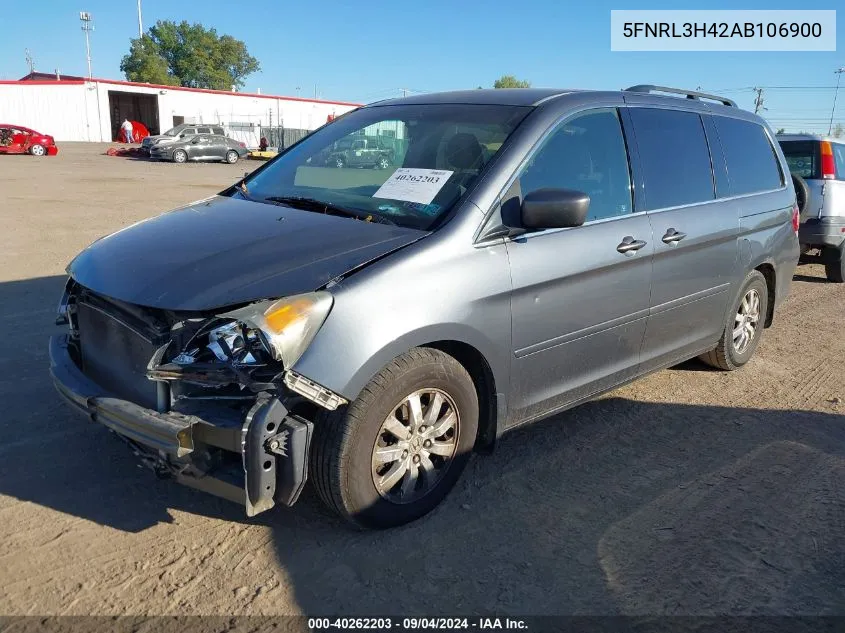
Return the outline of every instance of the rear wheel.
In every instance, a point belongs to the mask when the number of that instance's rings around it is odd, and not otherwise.
[[[337,168],[342,168],[345,166],[345,162],[343,158],[344,157],[338,156],[331,159],[331,164],[332,164]]]
[[[34,156],[43,156],[47,153],[45,147],[39,144],[34,144],[30,149],[30,153]]]
[[[187,160],[187,153],[183,150],[175,150],[172,156],[173,162],[180,163],[185,163]]]
[[[376,168],[381,169],[387,169],[389,166],[389,162],[386,157],[380,157],[377,162],[376,164]]]
[[[331,509],[360,527],[385,528],[400,525],[421,517],[438,505],[455,484],[468,461],[475,441],[478,422],[478,402],[475,387],[465,368],[452,357],[436,349],[415,348],[397,358],[375,376],[345,411],[326,414],[316,422],[310,469],[312,479],[322,500]]]
[[[731,371],[739,368],[748,362],[759,344],[768,308],[768,288],[764,276],[755,269],[746,278],[738,299],[728,319],[720,341],[716,348],[698,358],[712,366],[727,371]]]
[[[226,154],[225,159],[227,163],[231,164],[235,164],[239,160],[239,156],[238,152],[233,150],[229,150]]]
[[[827,247],[822,254],[825,264],[825,270],[827,279],[832,282],[837,283],[841,283],[845,282],[845,243],[838,248]]]

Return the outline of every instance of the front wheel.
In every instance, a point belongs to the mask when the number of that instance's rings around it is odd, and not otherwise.
[[[327,413],[316,421],[314,442],[311,454],[310,472],[320,497],[329,508],[358,526],[370,528],[386,528],[404,524],[421,517],[437,506],[454,486],[468,461],[475,441],[478,424],[478,401],[475,386],[467,371],[457,360],[441,351],[427,348],[415,348],[397,358],[376,375],[344,412]]]
[[[379,169],[383,170],[388,168],[389,166],[389,162],[387,158],[385,157],[380,157],[377,162],[376,164],[376,168]]]
[[[39,144],[34,144],[30,149],[31,155],[36,156],[43,156],[47,153],[45,147]]]
[[[173,152],[172,158],[174,162],[179,163],[185,163],[187,160],[187,153],[183,150],[177,150]]]
[[[737,369],[748,362],[759,344],[768,309],[768,288],[764,276],[758,270],[753,270],[745,279],[739,297],[728,318],[721,338],[716,348],[699,357],[704,362],[719,369],[730,371]]]
[[[342,156],[337,156],[330,160],[331,164],[332,164],[337,168],[343,168],[345,165],[345,161]]]
[[[239,156],[238,152],[233,150],[229,150],[226,154],[225,161],[230,164],[235,164],[239,160]]]

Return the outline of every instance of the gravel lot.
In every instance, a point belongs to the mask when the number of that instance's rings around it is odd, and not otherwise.
[[[0,169],[0,317],[4,326],[0,357],[0,611],[6,614],[474,614],[596,614],[845,613],[845,287],[826,283],[820,266],[800,266],[789,301],[782,307],[751,364],[739,372],[720,374],[694,361],[654,375],[585,406],[504,437],[492,457],[476,457],[453,493],[430,517],[404,528],[382,533],[354,533],[324,511],[310,490],[293,510],[280,510],[247,520],[238,506],[161,480],[139,467],[121,442],[63,406],[49,381],[47,348],[66,263],[90,241],[143,218],[218,191],[255,164],[177,166],[101,155],[107,146],[64,143],[58,158],[2,157]]]

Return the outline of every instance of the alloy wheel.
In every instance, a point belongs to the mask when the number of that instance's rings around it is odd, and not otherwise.
[[[746,351],[754,338],[759,323],[760,311],[760,296],[758,291],[752,288],[746,292],[740,305],[735,318],[735,325],[732,335],[734,348],[737,354],[741,354]]]
[[[374,485],[381,496],[392,503],[405,504],[419,500],[431,491],[442,479],[454,458],[459,439],[460,417],[454,401],[450,395],[440,389],[428,388],[411,393],[393,408],[380,427],[372,453],[372,476]]]

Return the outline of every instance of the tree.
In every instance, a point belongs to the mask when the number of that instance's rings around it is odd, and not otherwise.
[[[837,123],[834,127],[832,132],[832,136],[836,138],[842,137],[845,133],[845,129],[841,123]]]
[[[179,78],[170,74],[167,63],[160,53],[159,46],[150,36],[145,34],[140,38],[132,40],[129,54],[124,57],[121,64],[121,69],[129,81],[168,85],[179,85]]]
[[[777,135],[784,134],[785,132],[785,128],[781,127],[782,128],[778,128],[776,132]]]
[[[516,79],[513,75],[504,75],[496,80],[493,87],[497,89],[510,88],[529,88],[531,84],[529,81],[521,80]]]
[[[131,40],[130,52],[122,58],[121,69],[130,81],[142,82],[221,90],[229,90],[233,87],[243,87],[245,77],[261,69],[259,62],[249,54],[244,43],[228,35],[218,35],[215,28],[207,29],[198,23],[192,25],[185,21],[178,24],[170,21],[159,21],[142,37]]]

